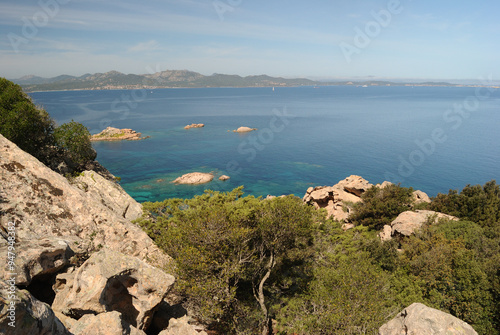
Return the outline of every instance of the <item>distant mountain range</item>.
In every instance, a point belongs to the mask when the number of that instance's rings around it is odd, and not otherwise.
[[[303,86],[346,85],[371,86],[457,86],[464,86],[457,84],[453,84],[445,82],[407,83],[399,83],[387,81],[349,81],[327,82],[315,81],[302,78],[289,79],[264,75],[249,76],[243,77],[237,75],[215,74],[208,76],[195,72],[184,70],[168,70],[162,72],[138,75],[134,74],[125,74],[115,71],[104,73],[88,74],[78,77],[67,75],[63,75],[51,78],[45,78],[34,76],[26,76],[12,81],[23,87],[25,91],[83,90],[127,89],[180,88],[223,87],[280,87]]]

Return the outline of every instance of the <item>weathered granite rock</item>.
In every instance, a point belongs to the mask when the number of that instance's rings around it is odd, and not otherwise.
[[[112,127],[108,127],[99,133],[91,136],[90,141],[110,141],[133,140],[140,140],[145,139],[149,137],[141,137],[142,134],[135,131],[131,129],[120,129]]]
[[[79,318],[86,314],[98,314],[113,311],[120,312],[124,321],[137,328],[143,330],[147,328],[153,316],[155,309],[173,286],[175,278],[149,265],[135,257],[127,256],[106,248],[94,254],[73,274],[64,274],[60,277],[58,276],[57,281],[64,280],[65,285],[56,282],[55,289],[57,293],[52,306],[53,310],[74,318]]]
[[[226,181],[230,179],[230,177],[226,175],[223,175],[219,177],[219,180],[224,181]]]
[[[453,216],[433,211],[427,210],[417,210],[415,211],[407,211],[399,214],[397,218],[391,222],[392,233],[390,234],[393,236],[397,234],[404,236],[409,236],[415,232],[415,230],[420,229],[422,226],[429,218],[434,217],[433,223],[437,223],[438,219],[460,220],[458,218]]]
[[[392,320],[380,327],[379,331],[379,335],[449,335],[477,335],[477,332],[467,323],[451,315],[435,309],[426,306],[420,303],[414,303],[402,311]]]
[[[180,184],[200,184],[207,183],[213,180],[214,176],[213,174],[209,173],[194,172],[192,173],[185,174],[178,178],[173,181],[173,183]]]
[[[380,188],[384,188],[388,186],[392,185],[394,184],[388,181],[385,181],[381,184],[376,184],[375,186]]]
[[[197,128],[201,128],[205,126],[206,125],[199,123],[201,124],[196,124],[194,123],[190,125],[187,125],[183,128],[186,129]]]
[[[330,187],[328,186],[310,187],[303,198],[303,201],[312,205],[316,208],[326,208],[328,217],[332,217],[336,220],[341,221],[347,221],[351,209],[350,204],[362,201],[360,195],[372,186],[369,182],[358,176],[353,175],[341,181],[335,185]]]
[[[392,238],[392,227],[389,225],[384,225],[384,226],[382,230],[378,235],[382,242],[391,240]]]
[[[374,185],[371,184],[366,180],[359,176],[355,175],[352,175],[339,182],[336,186],[339,188],[341,188],[347,192],[355,195],[359,197],[367,190]]]
[[[20,241],[15,244],[15,252],[16,256],[14,262],[17,275],[16,282],[17,286],[28,286],[34,277],[55,273],[70,263],[70,258],[74,253],[71,249],[68,241],[52,237],[49,237],[38,240],[26,241]],[[8,273],[12,273],[3,265],[0,269],[0,278],[7,278]],[[0,247],[0,255],[4,256],[8,254],[8,245]]]
[[[78,320],[71,328],[70,330],[73,335],[86,335],[90,334],[95,335],[121,335],[125,334],[132,335],[146,335],[146,333],[132,326],[125,321],[120,313],[116,311],[109,312],[96,315],[90,314],[85,315]]]
[[[54,335],[72,335],[56,316],[48,304],[43,303],[35,298],[26,290],[21,290],[17,288],[13,289],[11,285],[8,281],[0,280],[0,334],[10,335],[27,334]],[[11,301],[15,302],[12,306]],[[14,296],[14,299],[9,299]]]
[[[414,200],[415,204],[424,203],[431,203],[431,199],[429,197],[425,192],[418,190],[417,190],[413,192],[412,196]]]
[[[189,319],[188,315],[178,319],[170,319],[168,328],[160,332],[159,335],[207,335],[207,333],[200,328],[193,325],[189,324]]]
[[[79,176],[74,179],[74,185],[83,190],[90,196],[97,199],[103,199],[102,204],[114,212],[119,214],[124,218],[130,220],[134,220],[142,215],[142,205],[136,201],[117,184],[106,179],[93,171],[84,171]]]
[[[78,248],[88,250],[94,250],[104,246],[128,255],[136,256],[162,268],[170,262],[171,258],[159,249],[149,237],[139,227],[123,217],[124,211],[109,201],[109,197],[102,198],[98,192],[86,192],[71,184],[66,178],[51,170],[34,158],[0,135],[0,184],[3,192],[0,204],[0,210],[3,214],[0,220],[1,230],[7,231],[8,222],[16,222],[16,239],[23,241],[33,241],[51,236],[58,237],[65,240],[75,236],[85,242],[77,246],[73,242],[70,246],[76,253]],[[5,237],[0,237],[0,246],[6,245]],[[0,258],[1,262],[6,255],[1,253]]]
[[[242,126],[243,127],[239,127],[238,129],[232,131],[235,132],[242,133],[249,132],[257,130],[257,128],[253,128]]]

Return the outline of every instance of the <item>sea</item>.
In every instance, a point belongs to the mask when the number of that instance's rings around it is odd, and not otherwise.
[[[333,185],[351,175],[359,175],[373,184],[389,181],[424,191],[431,197],[453,189],[460,190],[468,184],[483,184],[491,180],[500,180],[500,89],[477,87],[367,86],[335,86],[240,88],[195,88],[35,92],[30,94],[36,104],[43,107],[59,125],[73,120],[84,124],[93,135],[107,127],[130,128],[150,138],[141,141],[93,142],[98,161],[121,180],[122,187],[139,202],[163,200],[167,198],[189,198],[208,190],[227,191],[243,185],[246,195],[259,196],[293,194],[302,197],[309,187]],[[207,172],[216,175],[211,183],[200,185],[179,185],[171,182],[178,177],[189,172]],[[242,126],[258,129],[246,134],[232,131]],[[186,130],[185,126],[194,123],[203,123],[205,127]],[[218,181],[220,175],[229,175],[229,181]]]

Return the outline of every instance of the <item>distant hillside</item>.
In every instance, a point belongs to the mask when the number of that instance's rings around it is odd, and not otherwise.
[[[129,74],[125,74],[115,71],[111,71],[106,73],[86,74],[79,77],[64,75],[52,78],[43,78],[35,76],[26,76],[13,81],[21,86],[27,91],[75,90],[131,89],[144,88],[198,87],[260,87],[283,86],[302,86],[324,84],[307,79],[289,79],[272,77],[265,75],[241,77],[237,75],[215,74],[209,76],[205,76],[196,72],[184,70],[168,70],[152,74],[145,74],[141,75]]]
[[[26,92],[41,91],[70,90],[96,90],[119,89],[188,88],[217,87],[282,87],[305,86],[348,85],[365,87],[370,86],[483,86],[481,85],[465,85],[442,82],[409,83],[374,80],[352,81],[338,81],[332,82],[318,81],[302,78],[287,79],[280,77],[272,77],[265,75],[255,75],[243,77],[238,75],[216,74],[206,76],[196,72],[185,70],[168,70],[151,74],[125,74],[115,71],[103,73],[87,74],[78,77],[67,75],[62,75],[51,78],[44,78],[33,75],[11,80],[22,86]]]

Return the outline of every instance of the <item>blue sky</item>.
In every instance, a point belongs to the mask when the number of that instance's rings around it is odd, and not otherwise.
[[[288,77],[331,78],[352,78],[372,76],[379,78],[466,79],[492,76],[496,81],[500,76],[500,19],[500,3],[496,0],[473,1],[387,0],[274,1],[252,0],[45,0],[34,1],[16,0],[2,0],[0,7],[0,77],[15,78],[30,74],[47,77],[63,74],[77,75],[114,70],[126,73],[141,74],[169,69],[188,69],[207,75],[218,73],[246,75],[263,74]],[[381,13],[378,22],[373,13]]]

